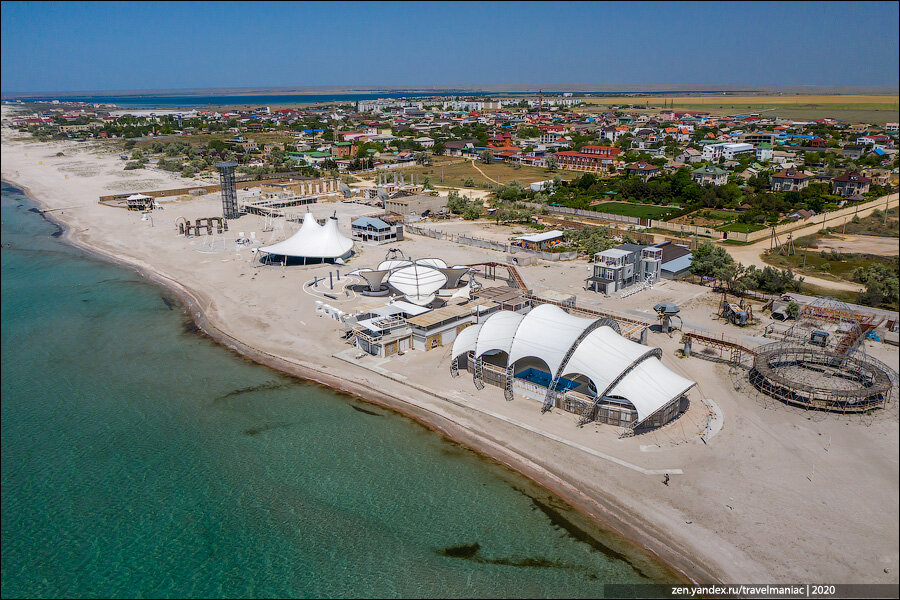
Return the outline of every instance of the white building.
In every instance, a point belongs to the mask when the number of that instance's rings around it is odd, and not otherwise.
[[[733,160],[738,156],[750,153],[754,153],[755,149],[753,145],[748,143],[720,143],[706,145],[703,149],[702,160],[713,161],[723,158],[726,160]]]

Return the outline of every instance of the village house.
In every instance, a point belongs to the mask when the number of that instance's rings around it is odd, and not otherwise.
[[[804,173],[793,168],[789,168],[774,173],[771,177],[771,187],[772,191],[798,191],[807,187],[810,181],[811,177]]]
[[[692,147],[688,147],[676,156],[676,161],[686,163],[694,163],[703,161],[702,152]]]
[[[853,159],[851,160],[856,160],[862,157],[867,151],[867,147],[863,145],[845,145],[842,149],[841,153],[843,157]]]
[[[615,168],[616,158],[622,151],[618,148],[607,146],[583,146],[580,151],[565,151],[554,154],[561,168],[570,170],[594,172],[607,173]]]
[[[869,190],[871,180],[856,171],[850,171],[832,179],[832,193],[846,197],[858,194],[866,194]]]
[[[713,165],[708,164],[700,167],[692,171],[692,179],[700,185],[707,185],[709,184],[717,186],[727,184],[728,176],[728,171]]]
[[[539,233],[522,235],[514,238],[513,244],[519,246],[532,250],[539,251],[547,250],[556,246],[563,245],[564,233],[558,229]]]
[[[724,142],[726,143],[707,144],[703,149],[703,160],[710,161],[714,161],[723,158],[726,160],[733,160],[738,156],[743,154],[756,152],[753,145],[748,143],[734,143]]]
[[[624,169],[625,174],[629,176],[639,176],[642,180],[646,182],[652,177],[659,175],[660,171],[659,167],[653,164],[642,161],[626,165]]]
[[[464,154],[469,154],[474,152],[479,143],[478,139],[469,139],[467,140],[458,140],[445,142],[446,153],[455,156],[460,156]]]
[[[355,155],[358,147],[352,142],[335,142],[330,150],[332,156],[339,158],[347,158]]]
[[[393,220],[383,215],[381,217],[371,216],[373,217],[366,216],[358,218],[351,223],[352,238],[359,241],[369,242],[380,244],[399,241],[403,241],[403,224],[398,220]]]

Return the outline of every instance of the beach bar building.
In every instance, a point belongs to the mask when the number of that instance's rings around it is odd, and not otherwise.
[[[151,196],[142,194],[131,194],[126,199],[127,210],[132,211],[144,211],[152,209],[153,203],[153,199]]]

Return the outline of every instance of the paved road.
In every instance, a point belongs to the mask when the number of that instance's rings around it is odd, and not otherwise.
[[[762,258],[762,253],[770,247],[770,239],[764,239],[756,243],[744,246],[734,246],[722,244],[736,261],[746,266],[755,265],[760,268],[768,265]],[[865,287],[855,283],[834,281],[803,274],[804,282],[829,289],[851,291],[863,291]],[[822,227],[821,223],[807,226],[791,232],[794,239],[818,232]],[[885,205],[882,205],[859,211],[858,215],[862,217],[872,213],[876,209],[883,209]],[[898,195],[893,193],[888,206],[893,207],[898,206]],[[826,224],[830,227],[839,225],[844,222],[838,219],[836,223],[832,221]],[[782,242],[787,238],[787,233],[778,235]],[[849,220],[852,216],[848,215],[845,219]]]

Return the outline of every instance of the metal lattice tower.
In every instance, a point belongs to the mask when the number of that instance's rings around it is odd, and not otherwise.
[[[220,176],[220,183],[224,218],[229,219],[237,219],[240,215],[238,209],[236,193],[235,172],[235,168],[238,163],[230,161],[228,162],[220,162],[215,165],[219,172]]]

